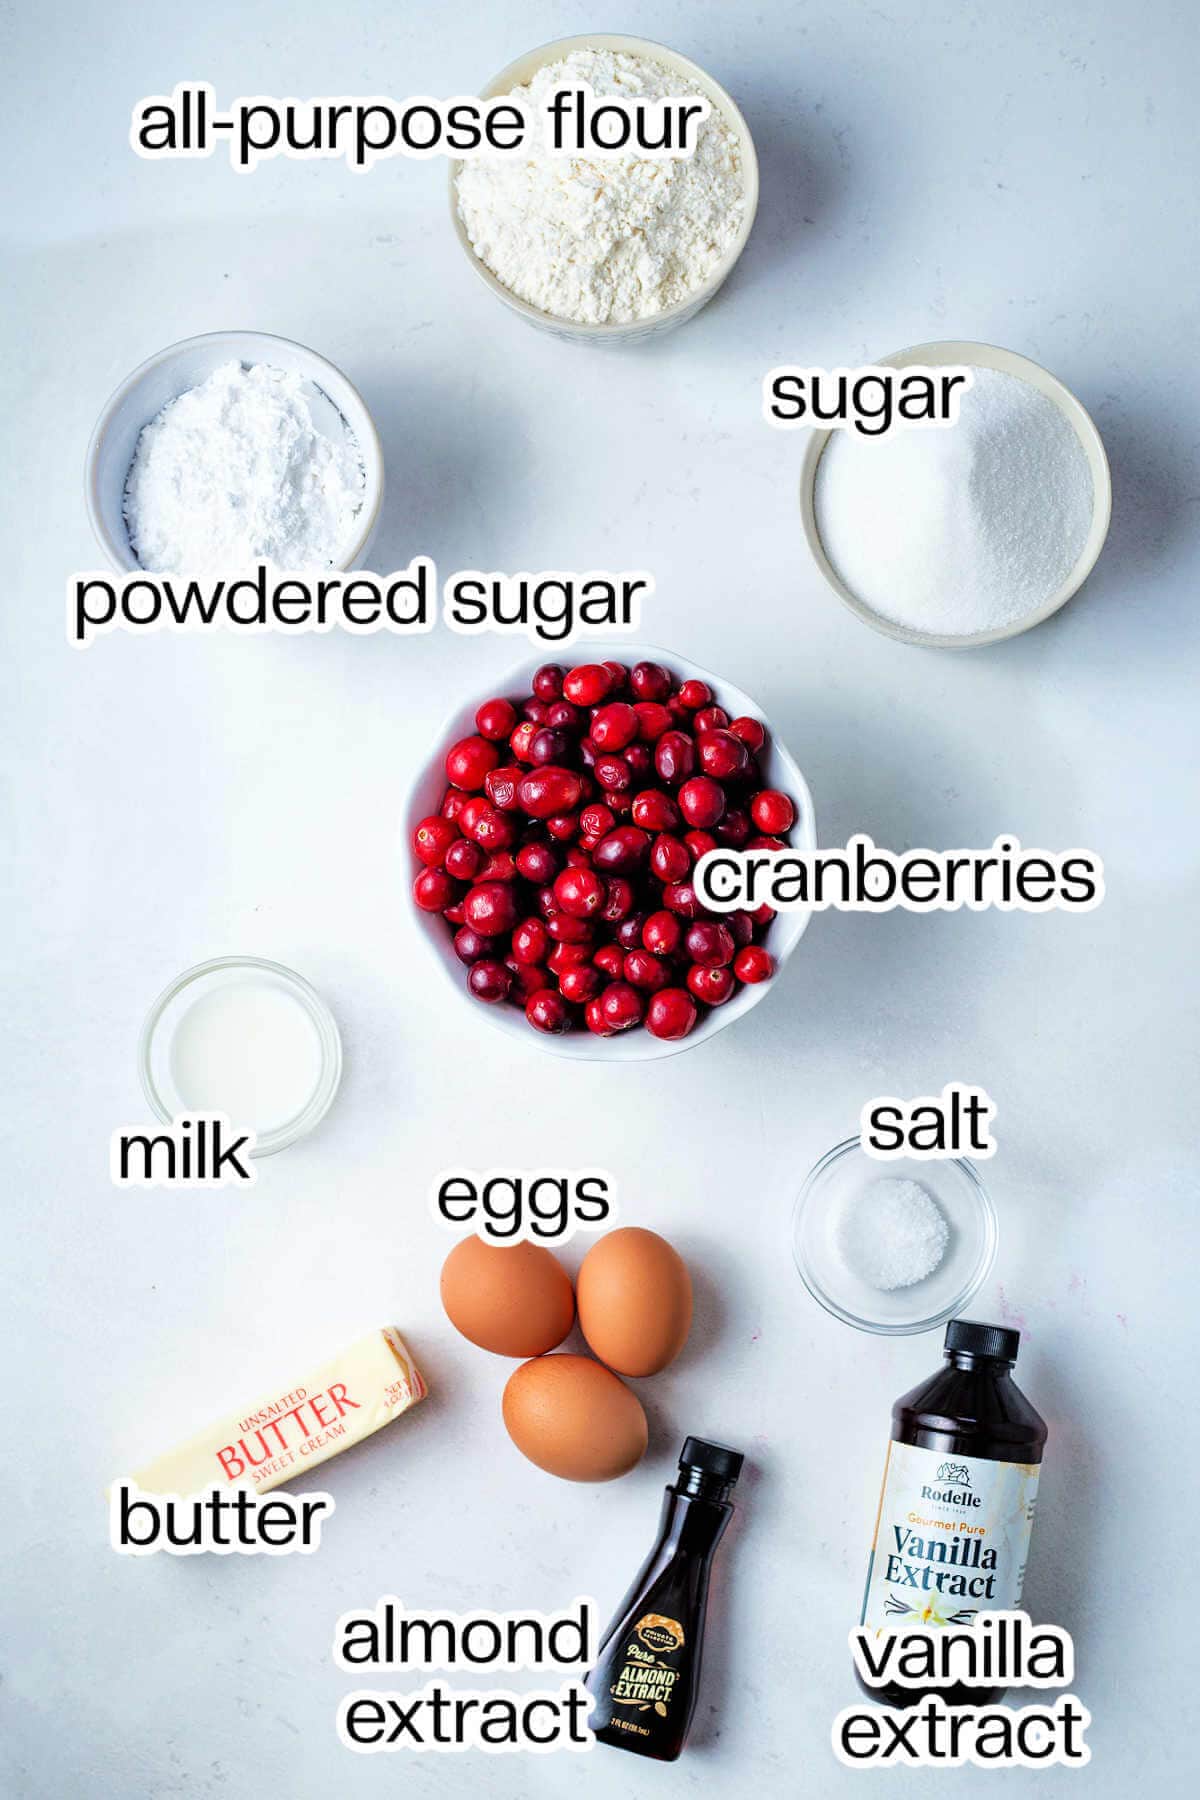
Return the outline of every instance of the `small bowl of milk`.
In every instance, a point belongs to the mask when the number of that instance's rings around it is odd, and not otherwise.
[[[252,957],[228,956],[204,962],[179,975],[154,1002],[142,1030],[138,1053],[139,1071],[145,1096],[157,1116],[168,1124],[181,1115],[221,1114],[235,1130],[255,1132],[254,1156],[269,1155],[297,1141],[321,1121],[335,1097],[341,1078],[342,1050],[337,1024],[324,1001],[307,981],[281,964]]]

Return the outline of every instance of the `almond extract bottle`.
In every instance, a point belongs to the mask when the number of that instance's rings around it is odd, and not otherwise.
[[[860,1624],[875,1631],[970,1625],[978,1612],[1017,1608],[1020,1602],[1047,1426],[1011,1378],[1020,1343],[1019,1331],[955,1318],[946,1327],[943,1367],[896,1402]],[[957,1685],[936,1689],[948,1705],[993,1705],[1003,1691]],[[918,1689],[895,1684],[863,1690],[882,1704],[912,1707],[921,1697]]]
[[[697,1701],[711,1560],[734,1509],[729,1497],[744,1464],[742,1453],[690,1436],[681,1451],[677,1479],[665,1489],[658,1538],[603,1639],[597,1665],[586,1683],[596,1702],[588,1723],[598,1741],[662,1761],[676,1760],[682,1750]]]

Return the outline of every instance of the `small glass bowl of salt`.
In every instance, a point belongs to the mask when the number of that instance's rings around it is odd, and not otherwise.
[[[811,1170],[797,1199],[793,1220],[793,1255],[805,1287],[828,1312],[855,1328],[886,1335],[914,1334],[930,1330],[959,1313],[987,1279],[996,1254],[998,1232],[995,1210],[974,1165],[966,1159],[873,1158],[866,1154],[857,1136],[834,1146]]]

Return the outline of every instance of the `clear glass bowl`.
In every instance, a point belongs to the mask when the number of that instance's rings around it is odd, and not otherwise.
[[[795,1204],[792,1231],[793,1256],[806,1289],[831,1314],[855,1328],[885,1335],[909,1335],[931,1330],[962,1311],[987,1278],[995,1258],[998,1236],[996,1212],[974,1165],[966,1159],[875,1158],[866,1155],[857,1136],[835,1146],[810,1170]],[[854,1274],[844,1263],[835,1241],[839,1217],[848,1200],[879,1179],[915,1180],[938,1204],[950,1229],[949,1243],[938,1267],[920,1282],[888,1291],[877,1289]]]

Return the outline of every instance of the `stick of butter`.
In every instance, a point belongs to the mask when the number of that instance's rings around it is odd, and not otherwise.
[[[421,1400],[428,1391],[399,1334],[390,1326],[364,1337],[295,1386],[257,1400],[136,1473],[133,1479],[142,1491],[189,1496],[222,1484],[250,1487],[261,1494],[304,1473],[376,1432]]]

